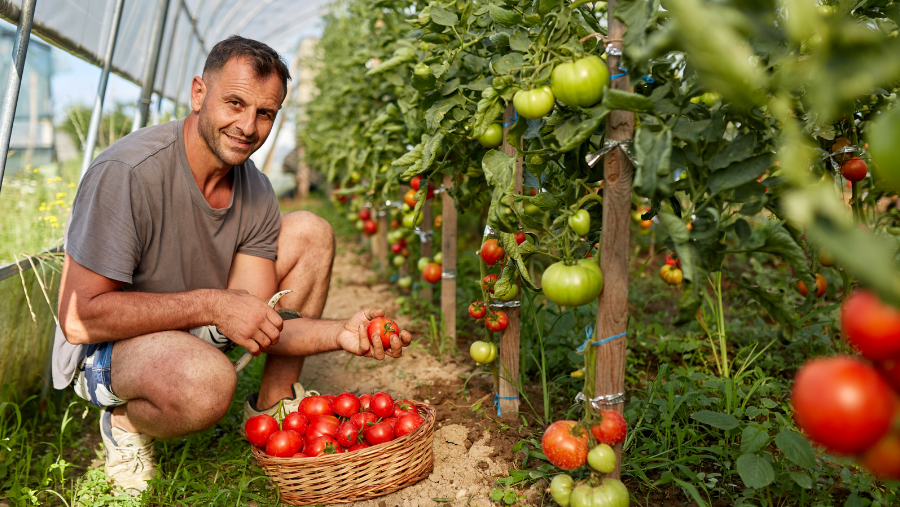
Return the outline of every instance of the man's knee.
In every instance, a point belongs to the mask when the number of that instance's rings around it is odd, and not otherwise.
[[[225,355],[211,346],[206,346],[198,350],[194,349],[188,354],[177,354],[171,366],[175,372],[179,372],[180,382],[175,382],[172,387],[178,391],[167,397],[172,411],[180,415],[183,423],[192,431],[197,431],[211,427],[224,417],[229,409],[236,385],[237,378],[233,365]]]
[[[335,245],[333,228],[327,220],[309,211],[296,211],[283,216],[279,240],[279,245],[283,240],[302,246],[304,250],[312,250],[329,256],[333,256]]]

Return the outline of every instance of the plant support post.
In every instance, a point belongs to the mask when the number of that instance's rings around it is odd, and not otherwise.
[[[443,256],[441,290],[441,306],[444,324],[443,335],[449,337],[452,343],[456,343],[456,301],[457,283],[456,279],[457,267],[457,213],[453,199],[449,192],[453,180],[451,175],[447,174],[443,178],[444,191],[442,195],[442,248]]]
[[[603,339],[625,333],[627,325],[628,275],[630,235],[630,220],[633,168],[622,149],[615,148],[604,156],[604,178],[601,253],[601,267],[604,277],[604,287],[600,295],[596,329],[598,329],[597,339]],[[624,409],[626,336],[597,346],[595,369],[595,396],[607,397],[601,403],[621,413]],[[623,46],[621,40],[626,28],[624,24],[612,15],[619,0],[609,0],[608,7],[609,42],[618,50],[606,55],[610,75],[621,74],[619,65]],[[634,135],[634,113],[626,111],[616,110],[611,112],[606,121],[606,140],[611,141],[630,140]],[[611,82],[610,88],[631,91],[627,74]],[[621,443],[615,446],[616,456],[616,468],[610,476],[619,479],[621,468]]]
[[[29,43],[35,8],[36,0],[27,0],[20,11],[15,41],[12,54],[12,58],[0,115],[0,167],[0,190],[2,190],[2,185],[9,148],[18,97]]]
[[[433,202],[426,201],[421,210],[423,218],[420,230],[422,232],[424,240],[421,244],[421,256],[431,258],[433,253],[432,240],[428,234],[432,229],[433,215],[432,208]],[[421,294],[423,300],[430,304],[433,302],[433,295],[432,284],[425,282],[423,277],[423,287]]]
[[[169,0],[159,0],[150,41],[148,54],[142,77],[142,90],[132,131],[133,132],[146,126],[148,121],[150,103],[154,85],[158,61],[160,55],[169,4]]]

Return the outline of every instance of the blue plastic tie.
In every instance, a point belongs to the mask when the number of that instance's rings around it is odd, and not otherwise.
[[[504,124],[503,123],[503,128],[505,128],[514,124],[518,119],[517,111],[514,108],[514,115],[511,122]]]
[[[646,83],[651,84],[655,82],[655,81],[652,77],[648,75],[649,76],[643,76],[642,78]]]
[[[592,343],[590,341],[593,337],[593,330],[590,325],[585,328],[587,338],[583,344],[575,351],[578,353],[582,353],[587,346],[589,344],[593,346],[599,346],[603,344],[608,343],[615,340],[624,337],[628,334],[625,332],[602,339]]]
[[[628,75],[628,72],[622,72],[624,73],[617,74],[612,76],[610,79],[613,80],[623,77]]]
[[[508,400],[519,399],[519,396],[509,397],[500,397],[498,393],[494,391],[495,395],[494,398],[494,402],[497,409],[497,416],[502,418],[502,414],[500,405],[499,400]]]

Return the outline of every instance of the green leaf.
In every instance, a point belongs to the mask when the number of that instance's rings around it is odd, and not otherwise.
[[[749,293],[772,318],[785,326],[788,332],[797,327],[797,322],[795,317],[796,313],[795,309],[784,304],[783,297],[780,292],[775,293],[771,293],[761,287],[750,285],[733,276],[728,277],[745,291]]]
[[[710,120],[691,121],[684,117],[680,117],[675,124],[673,131],[675,136],[680,139],[696,143],[698,142],[700,134],[710,126],[711,122]]]
[[[513,180],[515,172],[516,158],[496,149],[487,151],[482,161],[482,165],[487,183],[495,187],[507,188]]]
[[[783,429],[775,438],[775,444],[784,454],[788,459],[797,465],[808,470],[812,470],[816,466],[815,455],[810,443],[801,435],[789,429]]]
[[[746,183],[754,181],[772,166],[772,159],[773,157],[771,153],[764,153],[745,160],[740,162],[734,163],[723,169],[711,174],[709,180],[710,194],[717,194],[723,190],[732,189],[742,185]]]
[[[511,27],[517,26],[521,22],[522,18],[521,14],[517,11],[503,8],[495,4],[490,4],[489,9],[490,17],[498,24]]]
[[[667,177],[670,173],[670,165],[672,145],[672,132],[669,128],[659,132],[653,132],[643,124],[637,130],[635,138],[635,149],[636,165],[634,175],[634,191],[639,195],[650,198],[656,197],[657,184],[660,179]]]
[[[412,46],[411,42],[405,41],[398,41],[398,47],[391,58],[382,62],[381,64],[368,70],[366,75],[376,75],[396,68],[405,63],[413,61],[416,59],[416,49]]]
[[[436,4],[431,4],[431,21],[439,25],[446,26],[454,26],[458,23],[458,18],[456,14],[446,10]]]
[[[766,487],[775,480],[775,474],[771,464],[763,458],[754,454],[744,454],[736,460],[736,467],[739,474],[745,485],[751,488],[758,489]]]
[[[564,132],[564,138],[560,140],[560,145],[557,151],[562,152],[567,152],[576,148],[593,135],[597,130],[610,111],[606,108],[602,106],[592,109],[592,116],[577,124],[575,128],[567,131],[561,131],[561,136]]]
[[[440,123],[451,109],[457,106],[461,106],[466,103],[465,98],[460,93],[456,93],[448,97],[437,101],[427,110],[424,117],[426,122],[426,126],[429,132],[433,132],[440,127]]]
[[[745,160],[751,156],[756,148],[757,144],[757,132],[753,132],[736,137],[732,142],[727,144],[724,148],[713,156],[709,161],[707,165],[710,169],[716,170],[724,168],[733,163]]]
[[[815,280],[813,276],[810,272],[806,260],[805,253],[786,229],[781,226],[770,229],[764,244],[756,249],[757,251],[764,252],[780,256],[793,267],[795,276],[798,276],[809,287],[815,287]]]
[[[488,87],[483,91],[481,100],[478,102],[476,111],[473,117],[470,139],[476,139],[482,136],[486,131],[490,124],[494,122],[502,110],[502,105],[499,101],[499,95],[493,87]]]
[[[615,17],[622,21],[628,27],[623,37],[623,43],[626,48],[631,47],[640,47],[645,45],[647,38],[646,32],[656,27],[660,4],[660,0],[620,0],[615,9]]]
[[[509,45],[512,50],[525,53],[531,48],[532,44],[527,31],[518,28],[509,39]]]
[[[707,410],[703,410],[691,414],[691,418],[697,421],[708,425],[718,429],[726,430],[731,430],[739,427],[739,423],[738,419],[731,415]]]
[[[754,453],[765,447],[768,443],[769,435],[766,431],[758,427],[750,425],[744,428],[741,438],[741,453]]]
[[[809,474],[795,471],[792,471],[787,474],[796,484],[805,489],[811,489],[813,486],[813,480]]]
[[[652,112],[655,106],[653,101],[643,95],[615,89],[607,88],[604,93],[602,104],[607,110],[622,110],[638,112]]]
[[[513,234],[500,232],[500,242],[509,257],[515,261],[514,263],[507,263],[507,269],[514,264],[523,285],[536,292],[541,290],[531,279],[523,256],[534,254],[533,246],[528,242],[518,245]],[[506,271],[504,268],[504,276]]]

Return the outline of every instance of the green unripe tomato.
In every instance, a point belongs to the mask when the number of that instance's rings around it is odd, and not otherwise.
[[[597,103],[602,98],[605,88],[609,87],[610,77],[606,65],[599,57],[592,55],[572,63],[564,63],[557,66],[551,76],[551,88],[554,95],[559,101],[566,105],[571,106],[589,107]]]
[[[552,111],[555,101],[555,97],[552,90],[548,85],[530,90],[521,90],[516,93],[513,98],[514,107],[518,114],[527,119],[541,119]]]
[[[393,265],[398,267],[404,264],[406,258],[401,255],[397,255],[393,257],[392,261]]]
[[[615,469],[616,461],[615,451],[608,444],[601,443],[589,451],[587,458],[588,464],[595,470],[604,473],[610,473]]]
[[[493,361],[491,343],[482,341],[475,341],[470,347],[470,355],[475,362],[481,364],[487,364]]]
[[[350,178],[354,183],[359,181],[361,177],[361,174],[357,171],[353,170],[350,174]]]
[[[386,237],[389,244],[393,244],[399,242],[404,236],[403,231],[396,229],[387,232]]]
[[[552,479],[550,485],[550,492],[553,499],[562,507],[569,507],[570,499],[574,483],[572,477],[567,474],[559,474]]]
[[[351,212],[346,215],[348,220],[352,222],[355,222],[357,219],[358,221],[358,214],[356,213]]]
[[[835,11],[833,6],[829,5],[820,5],[816,7],[818,14],[824,17],[829,17],[833,15]]]
[[[399,278],[397,281],[398,286],[402,288],[408,288],[412,285],[412,281],[413,281],[411,276],[406,276]]]
[[[568,218],[568,225],[574,232],[580,236],[584,236],[590,231],[590,216],[588,210],[580,209]]]
[[[362,231],[364,228],[364,222],[361,220],[356,220],[355,224],[355,228],[359,231]]]
[[[442,252],[439,252],[435,254],[434,255],[433,261],[438,264],[442,264],[443,257]]]
[[[833,256],[829,251],[824,248],[820,248],[818,255],[818,260],[819,264],[825,267],[829,267],[834,266],[835,260]]]
[[[510,301],[514,299],[518,294],[518,286],[514,284],[511,284],[509,290],[501,294],[495,291],[495,296],[503,301]]]
[[[542,217],[543,213],[540,208],[530,202],[526,202],[524,206],[524,212],[529,215],[533,217]]]
[[[900,137],[900,108],[894,108],[879,115],[871,128],[867,129],[868,135],[869,151],[875,164],[871,168],[876,178],[895,191],[900,190],[900,145],[897,141]]]
[[[414,209],[408,204],[406,203],[403,203],[401,209],[403,213],[408,213]]]
[[[490,124],[482,136],[478,138],[479,143],[486,148],[496,148],[502,144],[503,136],[503,129],[502,125],[496,123]]]
[[[603,286],[603,275],[598,265],[590,259],[581,259],[575,264],[570,266],[561,261],[550,265],[544,272],[542,279],[543,292],[548,299],[562,306],[572,307],[587,304],[597,298]]]
[[[417,267],[419,271],[423,271],[428,264],[431,263],[431,259],[427,257],[423,257],[419,259],[417,263]]]
[[[609,478],[605,478],[599,486],[593,489],[592,498],[592,505],[595,507],[599,506],[606,507],[628,507],[630,503],[629,493],[627,489],[621,481]]]
[[[606,9],[607,7],[607,2],[605,1],[597,1],[595,2],[594,3],[594,8],[595,12],[599,12]]]
[[[489,343],[489,344],[491,348],[491,354],[488,360],[488,363],[493,362],[498,356],[498,349],[496,345],[492,342]]]
[[[570,496],[569,503],[571,507],[592,507],[593,505],[592,499],[593,489],[585,483],[574,488]]]
[[[412,229],[416,226],[420,225],[423,220],[423,215],[421,212],[416,220],[414,213],[408,213],[403,216],[402,223],[403,227],[408,229]]]
[[[415,66],[414,71],[415,75],[422,77],[427,77],[431,75],[431,67],[423,62],[420,62]]]

